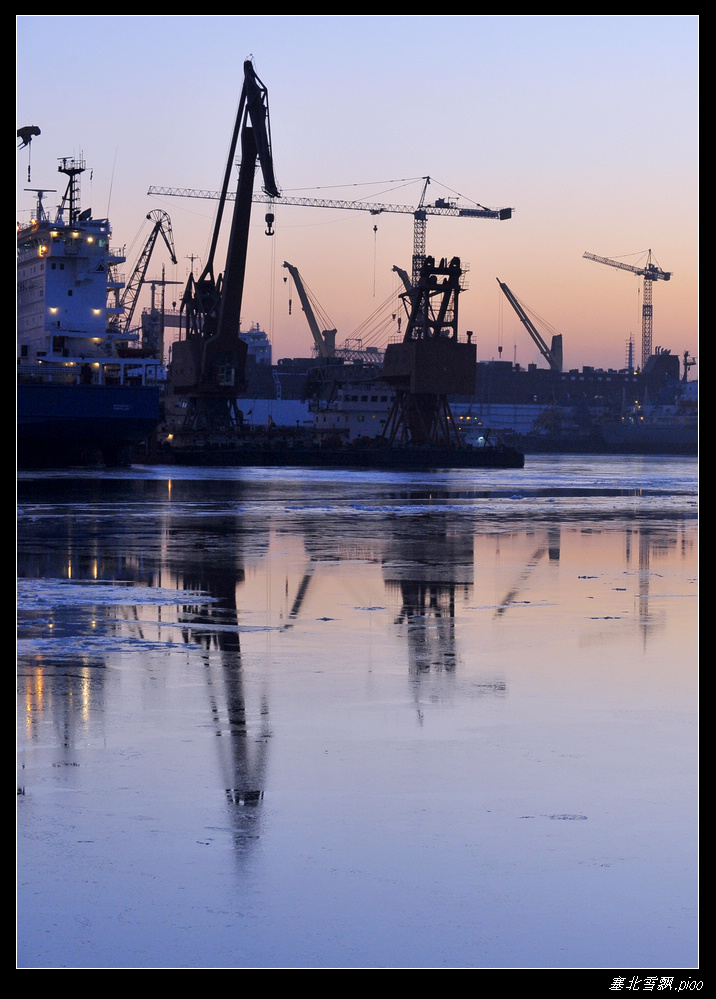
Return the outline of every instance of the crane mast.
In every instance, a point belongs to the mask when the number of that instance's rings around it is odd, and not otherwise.
[[[273,201],[281,196],[274,177],[268,116],[268,94],[248,59],[244,64],[244,81],[228,157],[210,249],[205,267],[197,279],[190,275],[181,304],[181,311],[186,317],[186,338],[173,344],[169,375],[172,394],[186,396],[188,403],[184,425],[186,429],[228,428],[238,421],[237,397],[244,384],[247,347],[239,335],[254,180],[258,161],[262,170],[265,195]],[[216,277],[214,271],[214,259],[225,206],[230,199],[228,190],[238,143],[241,147],[241,160],[224,273]],[[271,234],[273,215],[267,214],[267,234]]]
[[[652,354],[653,322],[652,288],[654,281],[660,280],[669,281],[672,273],[664,271],[653,262],[651,249],[648,249],[647,264],[643,267],[627,264],[621,261],[585,252],[583,257],[606,265],[625,270],[643,277],[642,318],[642,368],[643,370]]]

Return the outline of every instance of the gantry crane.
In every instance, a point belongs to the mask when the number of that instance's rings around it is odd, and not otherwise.
[[[223,186],[207,263],[198,278],[190,275],[181,305],[181,311],[186,317],[186,338],[173,343],[168,382],[172,393],[188,400],[184,429],[230,428],[239,421],[237,398],[244,384],[247,346],[238,336],[244,284],[254,178],[258,162],[261,167],[266,195],[272,202],[281,196],[274,177],[268,114],[268,93],[255,72],[251,62],[244,61],[244,81],[225,172]],[[214,259],[224,208],[228,200],[235,201],[224,273],[216,277],[214,273]],[[241,146],[241,163],[236,194],[230,199],[228,189],[239,139]],[[272,215],[267,213],[267,234],[271,234]]]
[[[425,203],[425,199],[430,177],[426,177],[418,207],[396,204],[386,204],[345,200],[332,200],[281,196],[281,205],[367,211],[372,214],[395,213],[412,214],[414,218],[414,229],[412,273],[412,285],[417,285],[425,258],[427,216],[436,216],[506,220],[512,217],[513,208],[489,209],[481,205],[463,207],[448,199],[439,198],[432,204]],[[212,191],[151,186],[148,190],[148,195],[172,196],[211,199],[219,198],[219,194]],[[253,197],[254,203],[273,204],[273,199],[270,194],[257,193]]]
[[[497,277],[498,284],[541,353],[548,363],[551,369],[556,372],[562,372],[563,353],[562,334],[553,335],[550,349],[529,318],[525,310],[506,284],[502,283]]]
[[[640,267],[628,264],[621,261],[585,252],[582,257],[643,276],[642,321],[642,371],[646,365],[652,353],[653,312],[652,301],[652,286],[654,281],[660,280],[669,281],[672,273],[664,271],[653,262],[651,249],[649,249],[646,266]]]
[[[145,280],[146,274],[150,259],[160,233],[166,244],[173,265],[177,265],[170,216],[162,210],[154,210],[145,217],[153,223],[153,227],[138,258],[131,276],[120,298],[119,303],[123,310],[123,314],[114,316],[110,320],[120,332],[126,332],[130,329],[140,290]]]

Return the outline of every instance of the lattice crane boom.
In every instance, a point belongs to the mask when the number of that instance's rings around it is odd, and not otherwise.
[[[653,282],[659,280],[669,281],[673,273],[663,270],[653,262],[651,249],[649,249],[646,265],[640,267],[609,258],[585,252],[583,257],[606,265],[625,270],[643,277],[642,320],[642,368],[644,368],[652,353],[653,317],[652,292]]]
[[[122,321],[122,327],[124,331],[130,329],[140,290],[145,280],[148,266],[153,251],[160,234],[163,238],[169,252],[172,263],[177,265],[170,216],[162,210],[154,210],[145,217],[154,224],[151,231],[140,254],[133,271],[121,297],[120,303],[124,310]]]
[[[480,207],[461,207],[440,199],[434,204],[423,205],[418,208],[399,204],[387,204],[336,199],[321,199],[298,197],[289,197],[282,194],[280,198],[281,205],[358,210],[368,211],[372,214],[393,213],[414,214],[420,212],[428,215],[509,220],[514,208],[491,209]],[[148,195],[197,198],[216,200],[220,198],[219,192],[208,190],[149,186]],[[253,196],[254,203],[273,204],[276,199],[264,193],[257,192]],[[226,201],[235,199],[235,194],[227,192]]]
[[[299,197],[288,197],[282,194],[280,201],[282,205],[365,211],[375,215],[386,213],[411,214],[414,219],[414,242],[412,272],[413,285],[416,285],[425,259],[425,239],[427,216],[438,216],[480,219],[509,220],[512,216],[513,208],[490,209],[480,205],[472,207],[458,205],[441,197],[432,203],[425,203],[425,195],[431,178],[427,177],[418,207],[404,205],[334,199],[322,199]],[[207,190],[150,186],[147,195],[199,198],[215,200],[221,197],[218,192]],[[275,199],[264,193],[255,193],[252,199],[254,203],[273,204]],[[227,201],[233,196],[226,194]]]
[[[625,263],[621,261],[585,252],[583,257],[618,268],[627,270],[638,275],[642,275],[649,280],[670,280],[671,276],[671,272],[664,271],[651,261],[651,250],[649,250],[649,259],[647,264],[642,267]]]

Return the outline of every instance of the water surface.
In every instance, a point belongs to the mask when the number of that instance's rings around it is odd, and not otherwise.
[[[697,968],[696,851],[697,466],[695,460],[539,456],[522,470],[402,474],[336,471],[166,468],[22,473],[18,486],[18,963],[20,967],[455,967]]]

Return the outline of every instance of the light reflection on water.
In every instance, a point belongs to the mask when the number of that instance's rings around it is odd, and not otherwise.
[[[516,472],[405,474],[144,468],[121,471],[22,475],[19,484],[19,956],[24,966],[423,966],[490,967],[695,966],[696,462],[675,459],[543,458]]]

